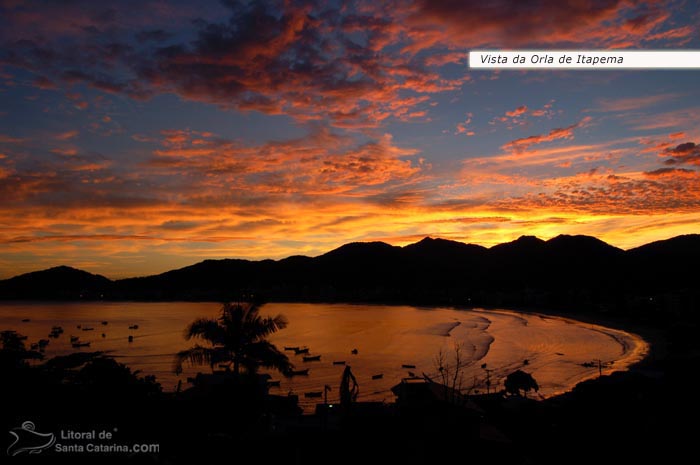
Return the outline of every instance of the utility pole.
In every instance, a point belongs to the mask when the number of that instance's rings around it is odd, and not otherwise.
[[[604,362],[600,359],[595,359],[594,362],[595,360],[598,364],[599,372],[599,377],[602,377],[602,370],[603,366],[607,367],[611,366],[614,362]]]
[[[486,381],[487,395],[490,394],[490,388],[491,386],[490,373],[495,370],[487,368],[487,364],[485,363],[481,365],[481,368],[485,370],[486,374]]]

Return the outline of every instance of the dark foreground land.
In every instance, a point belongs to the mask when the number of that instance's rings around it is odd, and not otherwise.
[[[0,430],[8,431],[31,419],[42,432],[113,430],[120,443],[159,443],[159,452],[146,454],[60,454],[50,449],[38,455],[21,454],[7,459],[7,463],[54,461],[69,456],[72,463],[119,463],[217,464],[222,463],[318,464],[337,463],[438,463],[455,460],[459,463],[514,464],[613,463],[683,463],[681,456],[692,449],[697,430],[683,426],[696,422],[698,410],[691,377],[700,360],[696,342],[697,320],[674,321],[650,329],[653,353],[634,369],[579,384],[571,393],[541,401],[500,394],[470,396],[466,407],[441,399],[385,405],[356,403],[346,410],[337,405],[313,416],[302,416],[289,398],[266,396],[253,380],[194,388],[178,393],[163,393],[153,379],[140,378],[112,359],[87,354],[45,362],[41,369],[18,362],[17,354],[2,350],[3,407]],[[635,327],[644,330],[644,323]]]

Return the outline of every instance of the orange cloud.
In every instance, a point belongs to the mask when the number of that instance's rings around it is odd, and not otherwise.
[[[461,64],[466,63],[468,56],[467,52],[446,52],[448,53],[437,54],[432,54],[424,60],[427,66],[443,66],[447,64]]]
[[[413,162],[408,159],[416,154],[416,150],[400,148],[393,144],[391,136],[387,134],[377,140],[352,147],[352,139],[334,134],[327,129],[320,129],[307,138],[279,142],[270,142],[261,146],[246,146],[222,139],[214,139],[213,135],[180,130],[164,132],[163,147],[154,151],[155,157],[146,165],[170,175],[180,173],[187,174],[191,181],[204,183],[202,187],[212,187],[212,180],[236,178],[231,186],[248,192],[271,193],[298,193],[306,195],[326,194],[330,193],[351,195],[373,186],[413,179],[429,167],[421,161]]]
[[[522,115],[528,111],[528,107],[524,105],[518,107],[514,110],[506,112],[506,116],[511,117],[517,117]]]
[[[496,117],[489,124],[504,123],[508,123],[508,129],[512,129],[516,126],[523,126],[527,124],[527,117],[529,116],[538,118],[545,117],[550,119],[554,116],[555,112],[552,108],[555,100],[551,100],[541,108],[537,109],[529,109],[526,105],[522,105],[514,109],[505,112],[504,116]]]
[[[501,47],[517,47],[538,45],[588,43],[601,47],[612,48],[632,45],[649,41],[669,39],[674,33],[661,30],[669,20],[670,15],[652,1],[642,1],[631,3],[624,0],[607,0],[599,2],[594,9],[586,2],[579,3],[543,2],[537,3],[508,0],[497,4],[450,1],[437,2],[422,0],[409,7],[410,15],[407,23],[411,26],[409,34],[414,42],[406,49],[415,52],[441,44],[449,44],[458,48],[466,43],[472,46],[497,44]],[[652,31],[658,31],[658,35],[653,35]]]
[[[20,144],[24,142],[25,141],[24,139],[11,136],[3,134],[0,134],[0,143],[7,144]]]
[[[588,126],[593,119],[590,117],[585,117],[577,123],[571,125],[563,128],[555,128],[546,134],[536,135],[514,140],[506,144],[502,147],[504,150],[516,152],[521,152],[534,145],[561,139],[574,139],[574,130]]]
[[[697,176],[697,172],[694,170],[682,168],[660,168],[652,171],[644,172],[644,175],[653,178],[657,178],[659,177],[676,179],[681,178],[686,178],[691,179]]]
[[[468,136],[472,136],[476,133],[468,127],[472,123],[473,113],[468,113],[465,121],[457,124],[455,134],[464,134]]]
[[[667,93],[665,94],[642,96],[613,99],[598,100],[596,110],[604,112],[621,112],[641,109],[653,106],[680,98],[681,96],[678,94]]]
[[[697,29],[694,26],[688,25],[667,30],[649,35],[645,40],[652,41],[661,40],[668,41],[672,41],[675,39],[679,39],[674,42],[678,45],[685,45],[690,40]]]
[[[658,155],[664,157],[669,157],[663,162],[668,165],[685,164],[700,165],[700,146],[692,142],[685,142],[687,143],[680,144],[675,147],[665,149]]]
[[[104,8],[89,2],[75,2],[63,7],[43,5],[33,8],[12,2],[3,6],[9,27],[2,32],[8,43],[7,64],[36,73],[35,84],[40,87],[86,85],[103,92],[122,94],[141,101],[159,94],[174,93],[187,100],[211,103],[223,108],[277,115],[284,114],[302,122],[321,121],[336,127],[357,130],[380,128],[392,119],[429,121],[429,108],[421,107],[422,101],[406,101],[405,107],[395,108],[392,103],[409,95],[432,98],[434,94],[458,89],[472,78],[466,73],[449,79],[435,71],[446,64],[463,62],[465,46],[493,45],[506,46],[573,44],[610,47],[654,41],[676,40],[691,34],[687,28],[665,29],[672,19],[655,0],[605,0],[593,8],[585,2],[571,5],[554,2],[526,3],[515,0],[501,1],[496,8],[490,3],[417,1],[394,3],[353,2],[349,5],[327,5],[322,15],[306,2],[221,4],[215,19],[202,18],[178,35],[168,31],[174,25],[183,27],[189,15],[201,17],[201,12],[186,5],[166,6],[161,2],[147,0],[131,7],[136,13],[127,15],[118,8]],[[66,95],[77,109],[89,109],[89,102],[69,91]],[[111,41],[95,41],[91,35],[99,31],[109,31]],[[26,31],[40,28],[45,40],[38,42]],[[551,116],[545,109],[532,110],[532,116]],[[122,31],[136,28],[136,33],[121,37]],[[243,25],[256,24],[255,31]],[[417,53],[430,48],[430,54]]]
[[[624,176],[593,172],[581,173],[575,176],[554,179],[549,182],[552,188],[496,202],[494,206],[509,209],[517,208],[529,211],[540,209],[596,214],[632,215],[653,212],[670,212],[689,213],[696,212],[700,206],[700,172],[678,171],[652,171],[642,177]]]
[[[68,156],[72,156],[77,155],[78,151],[74,148],[55,148],[51,150],[51,152],[59,155]]]
[[[57,134],[53,137],[57,140],[58,140],[64,141],[72,139],[78,136],[79,135],[79,131],[75,130],[71,130],[61,133]]]
[[[0,214],[0,275],[66,262],[115,276],[158,272],[211,257],[277,258],[296,253],[319,254],[348,241],[384,238],[395,243],[411,242],[428,234],[489,245],[529,234],[551,237],[561,233],[591,233],[622,247],[683,231],[699,223],[696,145],[687,141],[697,138],[698,108],[641,114],[682,96],[671,94],[606,100],[594,109],[600,112],[634,112],[614,122],[650,133],[613,141],[581,142],[577,130],[591,124],[591,118],[509,142],[482,131],[465,146],[464,162],[443,155],[438,144],[425,155],[384,133],[398,122],[428,122],[450,98],[439,98],[444,91],[463,101],[485,89],[471,89],[464,49],[484,45],[503,47],[550,45],[602,48],[651,46],[661,48],[687,40],[695,26],[675,27],[681,11],[670,16],[657,1],[601,0],[592,9],[589,2],[530,2],[503,0],[497,9],[487,2],[330,2],[320,13],[299,2],[220,2],[205,11],[192,6],[150,0],[134,3],[127,14],[97,2],[37,3],[29,1],[3,3],[3,65],[17,75],[2,74],[9,85],[32,85],[41,102],[65,95],[61,107],[72,113],[81,108],[90,134],[119,130],[106,114],[118,115],[131,104],[105,104],[114,94],[140,100],[163,94],[218,106],[222,110],[285,116],[261,119],[315,129],[302,138],[251,143],[193,129],[143,129],[101,155],[77,146],[79,132],[71,130],[45,141],[36,134],[19,137],[0,135]],[[513,125],[560,114],[551,101],[540,107],[530,98],[499,109],[494,121]],[[450,133],[475,135],[473,114],[464,115]],[[506,75],[480,74],[479,81]],[[427,127],[406,136],[418,138]],[[595,76],[596,85],[609,77]]]
[[[665,129],[678,131],[679,129],[684,130],[691,130],[697,126],[693,122],[700,120],[700,107],[691,107],[682,109],[663,112],[656,112],[652,114],[628,117],[623,121],[633,129],[643,131]]]

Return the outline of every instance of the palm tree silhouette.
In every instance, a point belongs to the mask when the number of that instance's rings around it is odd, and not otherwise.
[[[193,347],[176,354],[174,371],[179,374],[182,370],[183,363],[187,361],[191,365],[202,365],[209,364],[212,368],[217,364],[232,363],[235,377],[239,376],[242,367],[248,374],[255,374],[259,367],[274,368],[282,372],[291,371],[292,365],[287,356],[277,349],[275,345],[266,340],[269,335],[287,326],[287,319],[281,314],[271,317],[262,317],[259,313],[260,307],[259,303],[223,303],[218,319],[197,319],[185,329],[185,339],[197,338],[209,342],[209,347],[197,344]]]

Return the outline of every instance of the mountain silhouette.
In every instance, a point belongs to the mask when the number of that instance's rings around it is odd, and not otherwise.
[[[0,281],[0,298],[7,299],[33,299],[37,300],[48,299],[62,300],[67,299],[96,299],[103,298],[105,293],[111,288],[114,282],[103,276],[89,273],[85,271],[66,266],[59,266],[48,269],[24,274],[5,280]]]
[[[545,241],[534,236],[522,235],[515,241],[499,244],[491,247],[490,251],[505,254],[516,254],[521,255],[540,250],[544,247]]]
[[[700,234],[678,236],[670,239],[653,242],[630,250],[626,252],[628,258],[630,278],[635,281],[638,285],[653,288],[658,288],[662,290],[687,289],[693,289],[698,286],[698,274],[697,267],[700,262]]]
[[[423,256],[427,258],[448,258],[454,254],[473,254],[474,256],[483,255],[488,249],[482,246],[437,238],[426,237],[419,242],[405,246],[403,250],[416,256]]]
[[[11,299],[229,300],[252,294],[279,301],[326,301],[393,302],[495,306],[530,306],[624,310],[650,306],[649,302],[692,302],[696,295],[694,266],[700,258],[700,235],[681,236],[624,251],[593,237],[561,235],[545,241],[532,236],[523,236],[514,241],[487,248],[476,245],[428,237],[416,243],[401,247],[379,242],[349,243],[316,257],[292,256],[284,259],[255,261],[236,259],[208,260],[161,274],[112,281],[104,277],[67,267],[60,267],[22,275],[0,282],[0,299]],[[665,296],[669,292],[677,294],[673,299]]]

